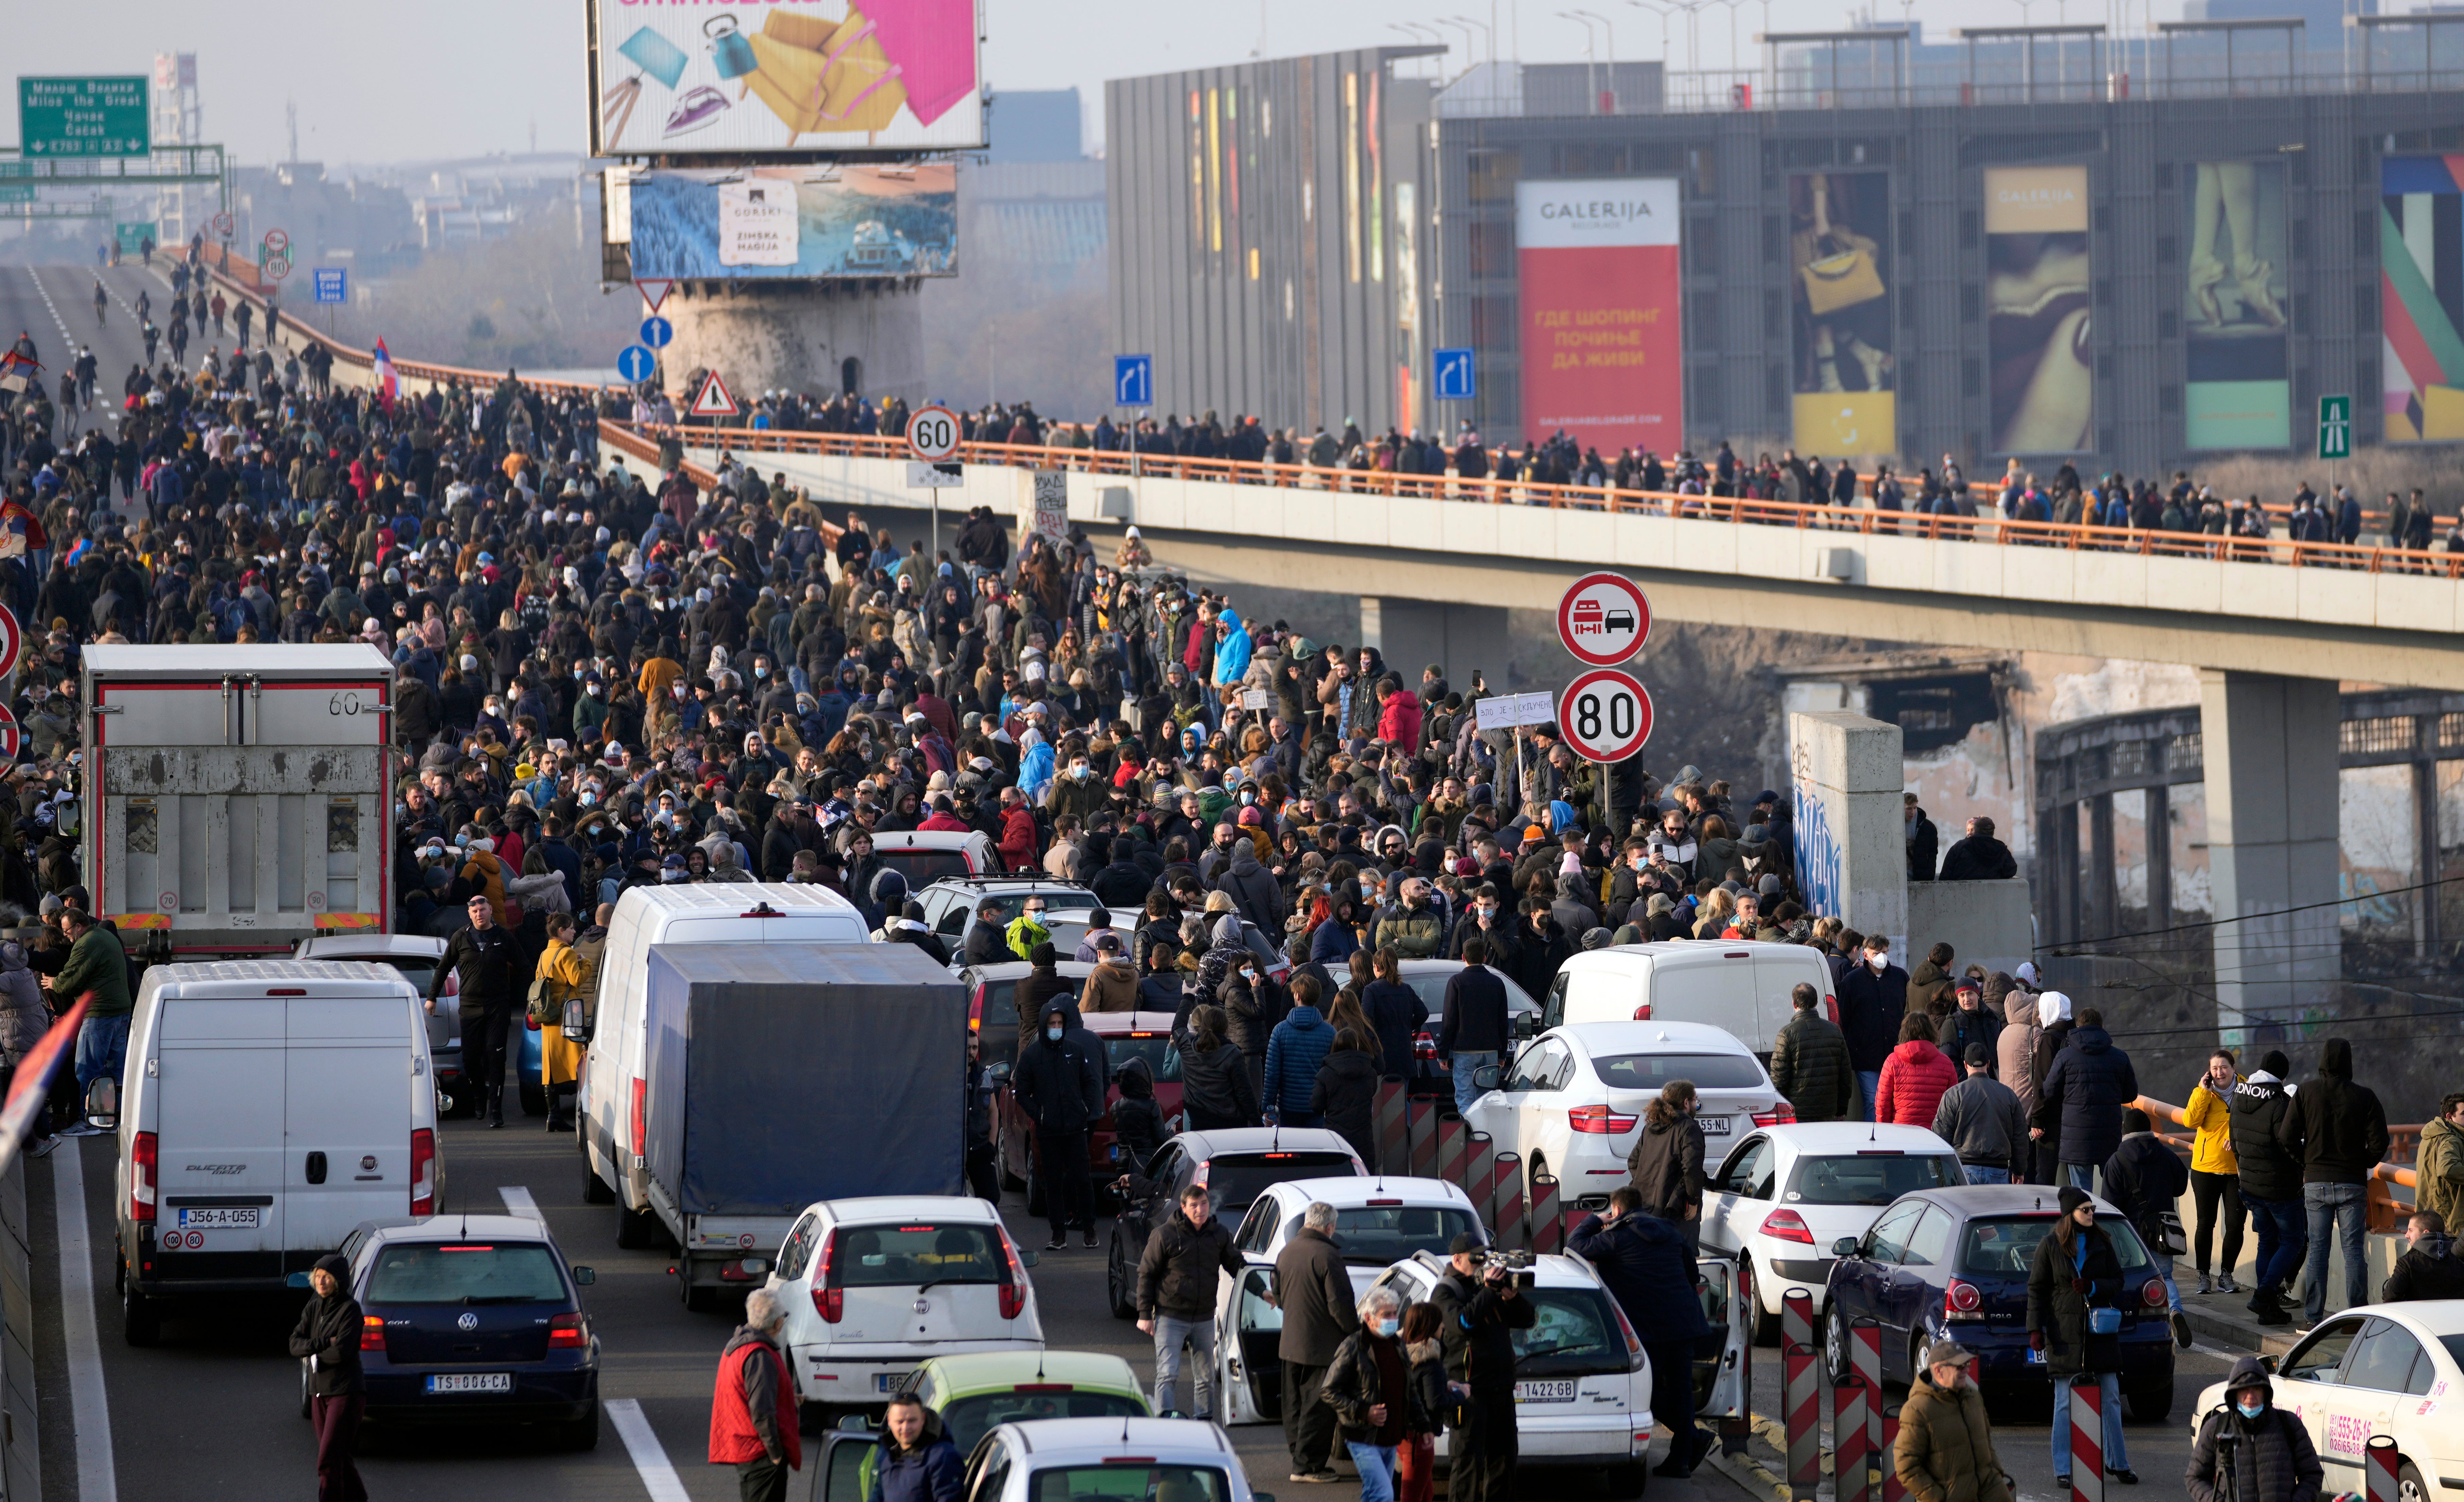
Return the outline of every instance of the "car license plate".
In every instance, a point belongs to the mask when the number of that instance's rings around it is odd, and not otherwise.
[[[459,1374],[431,1374],[426,1379],[427,1391],[431,1394],[476,1393],[510,1393],[513,1389],[513,1379],[510,1373],[463,1373]]]
[[[1577,1381],[1570,1380],[1517,1381],[1514,1386],[1514,1400],[1517,1403],[1573,1403],[1577,1396]]]
[[[1725,1116],[1698,1115],[1697,1120],[1705,1136],[1728,1136],[1731,1130],[1729,1117]]]
[[[880,1373],[875,1376],[876,1392],[891,1393],[895,1391],[909,1374],[905,1373]]]
[[[2042,1352],[2031,1348],[2026,1354],[2025,1358],[2028,1364],[2044,1365],[2046,1358]]]
[[[256,1206],[235,1207],[181,1207],[176,1214],[179,1227],[199,1229],[259,1228],[260,1208]]]

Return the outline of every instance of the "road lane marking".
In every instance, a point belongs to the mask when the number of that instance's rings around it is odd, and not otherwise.
[[[526,1187],[518,1185],[504,1185],[498,1190],[510,1213],[543,1223],[543,1215]]]
[[[692,1502],[636,1399],[606,1400],[602,1405],[627,1450],[652,1502]]]
[[[117,1502],[116,1474],[103,1366],[99,1351],[91,1246],[81,1162],[82,1139],[70,1138],[62,1144],[67,1150],[51,1156],[62,1291],[64,1342],[70,1376],[79,1502]]]

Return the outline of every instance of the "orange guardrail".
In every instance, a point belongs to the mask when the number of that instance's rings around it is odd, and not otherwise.
[[[2388,1192],[2389,1183],[2417,1190],[2417,1169],[2391,1160],[2375,1165],[2367,1187],[2366,1219],[2372,1232],[2395,1231],[2399,1218],[2410,1209]],[[2184,1125],[2187,1109],[2142,1094],[2131,1103],[2153,1117]],[[2390,1126],[2390,1138],[2408,1139],[2417,1146],[2420,1125]],[[2190,1138],[2159,1133],[2165,1141],[2187,1150],[2191,1144]]]

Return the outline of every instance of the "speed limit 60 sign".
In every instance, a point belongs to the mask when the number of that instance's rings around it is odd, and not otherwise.
[[[1640,750],[1650,735],[1653,718],[1652,700],[1640,683],[1626,673],[1613,670],[1596,670],[1578,675],[1558,697],[1557,718],[1561,737],[1570,748],[1586,760],[1604,763],[1623,762]]]
[[[922,408],[913,413],[907,426],[906,436],[913,455],[918,459],[928,462],[946,460],[957,454],[960,442],[960,425],[955,413],[945,407],[935,405]]]

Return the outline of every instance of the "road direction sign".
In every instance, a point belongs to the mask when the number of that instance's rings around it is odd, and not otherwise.
[[[656,358],[650,349],[635,344],[621,351],[616,361],[617,371],[627,383],[637,383],[649,379],[655,369]]]
[[[917,459],[929,462],[950,459],[957,454],[960,442],[961,426],[956,414],[944,406],[931,405],[914,410],[906,427],[905,436],[912,453]]]
[[[1115,355],[1114,406],[1131,408],[1145,408],[1154,406],[1153,386],[1153,360],[1151,355]]]
[[[209,224],[213,233],[218,239],[229,239],[234,232],[234,221],[232,216],[228,210],[215,212]]]
[[[908,465],[908,488],[938,489],[958,487],[964,485],[963,465],[957,461],[930,461],[909,460]]]
[[[22,77],[18,78],[19,140],[25,159],[145,156],[150,151],[148,79],[143,75],[119,77]]]
[[[1621,762],[1640,750],[1650,735],[1653,714],[1650,697],[1639,682],[1626,673],[1611,669],[1597,669],[1578,675],[1559,696],[1557,720],[1560,738],[1578,755],[1596,763]]]
[[[715,370],[709,373],[692,403],[686,415],[693,417],[730,417],[740,415],[739,406]]]
[[[348,303],[347,268],[319,268],[313,274],[314,300],[319,303]]]
[[[653,315],[658,314],[674,284],[674,278],[648,278],[635,280],[635,284],[649,313]]]
[[[641,343],[652,349],[662,349],[672,342],[673,328],[671,321],[655,315],[644,320],[639,329]]]
[[[1648,602],[1640,588],[1621,575],[1598,571],[1577,580],[1563,595],[1557,613],[1557,629],[1562,646],[1578,660],[1593,667],[1611,667],[1630,659],[1647,639],[1651,620]]]
[[[139,222],[115,222],[115,239],[120,249],[126,254],[140,254],[144,240],[155,237],[156,224],[151,221]]]
[[[1435,350],[1433,354],[1434,365],[1434,395],[1438,400],[1476,400],[1477,385],[1474,350],[1465,347]]]
[[[35,196],[35,185],[31,182],[0,182],[0,204],[22,203],[32,203]]]
[[[2351,451],[2351,398],[2348,394],[2319,397],[2317,457],[2322,460],[2350,458]]]

